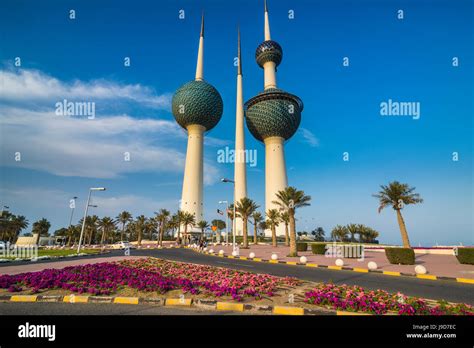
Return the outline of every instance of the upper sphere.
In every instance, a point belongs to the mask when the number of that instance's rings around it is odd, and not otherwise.
[[[250,132],[256,139],[262,141],[267,137],[278,136],[288,140],[298,129],[301,119],[301,113],[303,106],[301,99],[296,96],[279,89],[273,88],[269,88],[251,99],[245,103],[245,111],[247,125]]]
[[[178,124],[182,127],[186,129],[188,125],[200,125],[206,128],[207,131],[216,126],[222,116],[223,110],[223,102],[220,94],[212,85],[204,81],[190,81],[179,88],[175,93],[172,99],[172,112]]]
[[[277,67],[282,61],[283,53],[281,46],[275,41],[271,40],[268,40],[261,43],[257,48],[255,53],[255,57],[258,65],[263,68],[264,63],[270,61],[274,62]]]

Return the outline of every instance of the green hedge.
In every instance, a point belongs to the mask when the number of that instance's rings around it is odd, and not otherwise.
[[[326,251],[326,244],[324,243],[320,243],[322,244],[311,244],[311,249],[313,254],[319,254],[324,255]]]
[[[302,242],[298,242],[297,244],[296,242],[296,247],[297,251],[307,251],[308,247],[308,243]]]
[[[458,247],[456,256],[458,260],[461,264],[469,264],[473,265],[474,263],[474,248],[459,248]]]
[[[388,260],[391,264],[415,265],[415,254],[413,249],[409,248],[385,248],[385,253]]]

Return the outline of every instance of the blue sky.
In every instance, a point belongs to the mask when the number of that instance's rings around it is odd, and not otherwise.
[[[170,110],[171,96],[177,87],[194,78],[201,11],[206,11],[205,78],[219,90],[224,101],[224,113],[220,122],[207,136],[205,147],[205,215],[207,220],[215,219],[218,200],[232,199],[232,189],[219,182],[220,177],[233,175],[233,165],[217,163],[217,151],[234,143],[236,26],[240,23],[242,39],[245,101],[263,89],[263,73],[254,60],[255,47],[263,40],[263,6],[260,0],[228,1],[22,1],[5,0],[0,4],[0,52],[2,91],[0,95],[1,172],[0,203],[10,206],[12,212],[25,215],[32,222],[44,216],[52,222],[52,230],[67,225],[69,216],[68,199],[78,195],[76,219],[82,214],[89,186],[106,186],[108,190],[95,196],[96,214],[114,216],[125,209],[137,214],[150,215],[160,208],[177,209],[180,196],[187,135],[175,123]],[[395,215],[390,208],[378,215],[376,199],[371,196],[381,185],[396,180],[414,185],[425,201],[422,205],[407,207],[403,212],[413,244],[473,244],[473,78],[473,1],[285,1],[269,0],[272,39],[282,44],[284,55],[276,77],[279,87],[299,96],[305,103],[300,130],[285,146],[289,183],[313,196],[312,206],[298,211],[298,230],[309,230],[321,225],[328,232],[337,224],[363,223],[381,231],[381,242],[400,243],[400,237]],[[248,170],[248,195],[264,206],[264,148],[246,131],[246,147],[257,150],[257,166]],[[96,118],[54,116],[55,103],[65,98],[71,101],[96,102]],[[384,117],[380,115],[380,103],[389,100],[421,103],[421,117],[417,120],[407,117]],[[123,151],[131,152],[131,162],[123,162]],[[131,67],[123,67],[124,57],[131,57]],[[22,160],[15,163],[13,154],[21,151]],[[459,66],[452,67],[452,57],[459,57]],[[459,152],[459,162],[452,161],[452,152]],[[69,19],[70,9],[76,10],[76,20]],[[21,57],[21,67],[14,67],[15,57]],[[396,18],[399,9],[404,10],[404,20]],[[350,66],[342,66],[343,57],[349,57]],[[180,9],[185,10],[185,20],[178,19]],[[288,19],[288,10],[294,10],[294,19]],[[349,161],[343,161],[343,152],[349,152]]]

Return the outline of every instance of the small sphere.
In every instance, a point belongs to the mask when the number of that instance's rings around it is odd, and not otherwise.
[[[421,265],[417,265],[416,267],[415,265],[415,273],[418,274],[423,275],[427,273],[427,271],[425,267]]]
[[[378,267],[377,263],[373,261],[370,261],[368,264],[368,269],[371,270],[376,270]]]
[[[224,255],[224,250],[220,249],[222,250],[219,250],[219,255]]]
[[[215,127],[221,118],[223,111],[223,102],[220,94],[212,85],[204,81],[190,81],[179,88],[175,93],[172,99],[172,112],[178,124],[185,129],[190,125],[202,125],[207,131]]]
[[[255,258],[255,253],[251,252],[249,255],[249,258],[253,258],[251,259]]]
[[[307,258],[305,256],[301,256],[300,259],[300,263],[305,264],[307,263]]]
[[[204,249],[203,247],[203,251],[206,252],[208,250],[206,246]]]
[[[278,260],[278,255],[274,253],[271,255],[271,259],[274,260]]]
[[[341,259],[337,259],[335,262],[336,266],[342,267],[343,265],[344,267],[344,261]]]
[[[283,55],[283,51],[280,45],[276,41],[270,40],[266,40],[259,45],[256,50],[255,55],[256,60],[258,65],[262,68],[266,62],[270,61],[274,62],[277,67],[281,63]]]
[[[211,249],[210,248],[209,253],[213,254],[211,253],[214,253],[214,251],[215,250]]]
[[[239,256],[239,253],[238,252],[234,250],[233,252],[232,250],[232,256],[235,256],[233,257]]]

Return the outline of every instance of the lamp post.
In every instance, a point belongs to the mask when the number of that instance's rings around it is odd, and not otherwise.
[[[233,196],[234,205],[233,206],[233,224],[232,228],[233,242],[233,251],[235,251],[236,250],[235,233],[236,218],[235,211],[236,213],[235,194],[235,181],[226,178],[222,178],[221,181],[224,183],[231,183],[234,185]]]
[[[81,232],[78,247],[77,252],[79,255],[85,227],[85,225],[86,219],[88,211],[88,209],[90,205],[90,200],[92,191],[104,191],[107,189],[105,188],[90,188],[86,205],[85,212],[83,220]]]
[[[219,201],[219,204],[226,204],[226,244],[228,244],[228,201]]]

